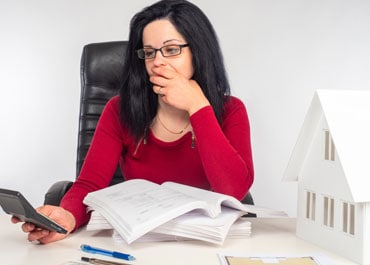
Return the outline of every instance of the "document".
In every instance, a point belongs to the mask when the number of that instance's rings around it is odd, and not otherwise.
[[[234,197],[193,187],[176,183],[168,182],[159,185],[143,179],[136,179],[126,181],[104,189],[90,193],[85,197],[84,202],[90,210],[96,211],[104,217],[127,243],[130,243],[147,233],[176,218],[187,213],[192,215],[191,220],[202,216],[209,218],[202,221],[206,223],[220,215],[226,209],[233,209],[232,219],[227,218],[227,221],[220,219],[215,219],[226,225],[226,231],[238,217],[248,212],[247,207]],[[192,232],[198,234],[205,231],[203,229],[207,224],[201,228]],[[182,228],[177,230],[179,235],[183,232]],[[166,228],[162,228],[161,232],[164,233]],[[189,218],[183,217],[187,219],[187,224],[189,224]]]
[[[270,255],[257,255],[235,254],[231,254],[219,253],[220,261],[222,265],[335,265],[330,258],[321,254],[313,254],[315,255],[310,254],[298,256],[290,255],[268,256]]]
[[[195,214],[192,212],[184,214],[150,231],[135,241],[136,242],[147,242],[170,241],[197,240],[205,241],[214,244],[222,245],[226,238],[248,238],[251,234],[251,222],[246,218],[240,218],[240,212],[226,208],[215,218],[210,218],[204,215]],[[87,226],[87,231],[100,230],[114,230],[113,237],[117,243],[121,243],[125,242],[121,236],[115,231],[113,226],[101,215],[96,211],[94,211]]]

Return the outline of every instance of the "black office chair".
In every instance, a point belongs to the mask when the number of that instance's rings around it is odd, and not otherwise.
[[[80,68],[81,86],[79,123],[77,153],[76,170],[76,178],[78,177],[93,136],[98,120],[107,101],[112,97],[118,94],[118,90],[120,85],[123,68],[123,63],[127,45],[127,41],[117,41],[113,42],[95,43],[86,45],[83,49]],[[59,181],[51,186],[45,195],[44,204],[59,205],[62,198],[72,185],[73,181]],[[123,177],[118,165],[111,184],[115,184],[123,181]]]
[[[109,42],[88,44],[83,49],[80,72],[81,78],[81,91],[80,106],[79,123],[76,170],[76,179],[78,176],[91,142],[98,120],[105,105],[108,100],[115,95],[117,95],[120,85],[123,68],[123,63],[127,45],[127,41]],[[64,195],[72,185],[73,181],[59,181],[51,186],[45,195],[44,204],[58,205]],[[111,185],[124,181],[124,179],[118,164],[116,171],[112,180]],[[254,204],[252,196],[249,192],[242,202],[253,205]]]

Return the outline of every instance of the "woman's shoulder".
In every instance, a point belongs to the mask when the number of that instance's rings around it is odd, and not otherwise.
[[[223,118],[223,122],[229,123],[228,122],[236,121],[241,122],[239,121],[244,120],[248,121],[248,116],[246,107],[242,100],[234,96],[229,96],[224,106]]]
[[[120,97],[118,96],[114,96],[108,100],[105,104],[103,110],[101,114],[102,117],[106,118],[110,117],[115,119],[118,118],[120,110]]]
[[[117,94],[116,96],[114,96],[107,101],[104,107],[104,111],[102,112],[109,112],[116,115],[119,113],[120,105],[120,98]]]
[[[101,118],[101,122],[104,124],[111,124],[112,127],[119,128],[120,131],[121,129],[121,133],[126,134],[127,132],[127,128],[124,123],[122,123],[120,116],[120,97],[121,96],[117,95],[109,99],[106,104],[103,111]]]
[[[245,105],[242,100],[237,97],[233,96],[229,96],[226,101],[224,107],[225,112],[232,112],[234,110],[241,108],[245,108]]]
[[[119,107],[120,101],[120,97],[121,96],[117,95],[115,96],[114,96],[107,101],[106,106],[117,107]]]

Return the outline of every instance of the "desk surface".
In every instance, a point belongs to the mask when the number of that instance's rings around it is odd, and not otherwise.
[[[10,264],[21,265],[25,264],[50,265],[60,265],[70,261],[79,261],[81,256],[86,256],[98,258],[102,257],[86,254],[79,250],[80,244],[89,244],[98,247],[129,253],[138,259],[132,264],[142,265],[191,264],[221,265],[217,255],[219,252],[236,253],[244,253],[248,255],[308,255],[323,254],[329,257],[338,265],[353,265],[357,264],[300,239],[295,236],[295,219],[251,218],[252,226],[252,236],[245,239],[229,239],[221,246],[215,246],[196,241],[170,242],[142,243],[135,242],[130,245],[120,244],[113,240],[110,233],[104,232],[88,232],[83,228],[61,241],[45,245],[37,245],[27,241],[26,236],[20,229],[20,225],[11,224],[9,215],[0,215],[0,232],[1,236],[0,247],[1,264]]]

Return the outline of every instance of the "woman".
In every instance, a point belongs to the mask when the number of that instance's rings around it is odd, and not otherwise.
[[[237,98],[230,96],[230,90],[217,37],[212,26],[207,18],[199,8],[189,2],[180,0],[164,0],[151,5],[135,15],[131,21],[129,39],[125,62],[125,68],[120,95],[111,99],[106,105],[98,125],[89,151],[79,177],[62,201],[60,207],[46,206],[40,207],[39,211],[52,218],[71,232],[88,222],[89,216],[82,202],[87,193],[103,188],[108,186],[117,164],[120,164],[125,179],[143,178],[158,183],[173,181],[231,195],[241,200],[247,193],[253,182],[254,175],[250,139],[250,131],[248,117],[243,103]],[[67,236],[45,230],[35,229],[34,225],[26,223],[22,225],[23,231],[28,233],[28,239],[48,243],[61,239]],[[12,222],[19,222],[14,217]]]

